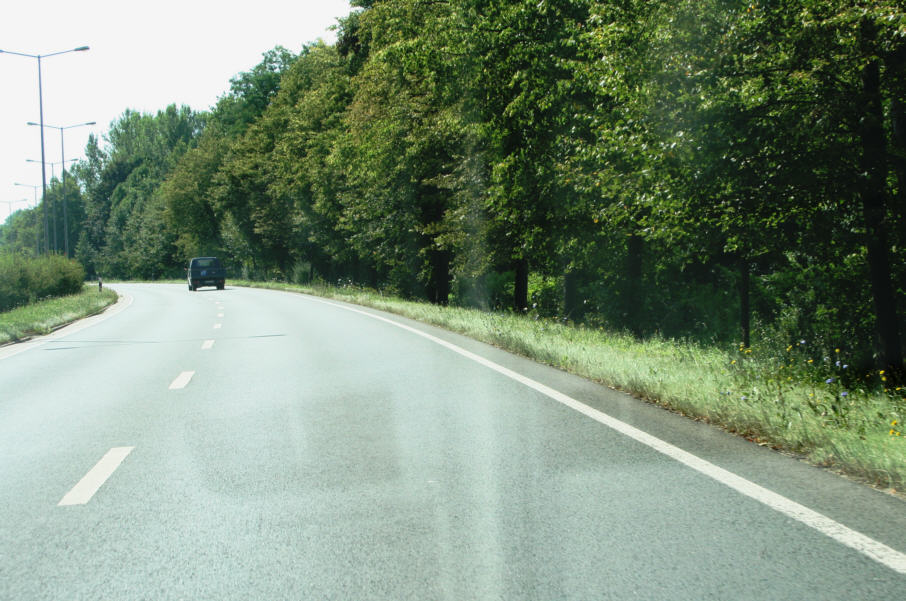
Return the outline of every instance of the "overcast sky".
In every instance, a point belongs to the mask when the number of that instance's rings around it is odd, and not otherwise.
[[[153,114],[172,103],[206,111],[229,89],[229,79],[261,62],[263,53],[279,44],[297,54],[304,45],[320,38],[332,44],[336,34],[328,29],[351,11],[348,0],[260,0],[240,2],[233,0],[157,0],[151,4],[124,0],[45,0],[41,2],[5,2],[0,19],[0,46],[2,50],[42,56],[44,124],[62,127],[93,121],[98,125],[68,129],[64,133],[65,160],[83,157],[89,132],[103,139],[111,123],[128,108]],[[5,222],[11,207],[5,202],[25,199],[34,206],[34,189],[13,184],[41,185],[39,127],[27,126],[27,121],[39,122],[37,59],[5,54],[0,54],[0,220]],[[61,161],[61,135],[58,129],[45,129],[45,161]],[[52,53],[87,45],[91,50],[46,57]],[[13,210],[26,207],[21,203],[11,206]],[[51,179],[51,166],[47,166],[47,180]]]

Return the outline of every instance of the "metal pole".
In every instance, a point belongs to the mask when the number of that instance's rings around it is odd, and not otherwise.
[[[43,99],[42,84],[41,61],[41,56],[37,55],[39,83],[39,106],[40,128],[42,180],[42,211],[44,226],[45,254],[49,252],[49,233],[47,212],[46,199],[46,179],[45,156],[44,138],[43,115]]]
[[[66,175],[65,160],[63,127],[60,127],[61,139],[62,183],[62,190],[61,195],[63,207],[63,212],[64,228],[63,232],[64,240],[64,256],[69,258],[68,218],[66,196]]]

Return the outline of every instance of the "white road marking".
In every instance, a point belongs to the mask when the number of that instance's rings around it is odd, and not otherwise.
[[[216,316],[219,318],[223,318],[224,317],[224,313],[220,313]]]
[[[215,325],[214,323],[213,329],[221,329],[222,325],[223,324],[217,323]]]
[[[194,375],[195,371],[184,371],[178,375],[169,386],[169,390],[175,390],[185,388],[188,384]]]
[[[116,447],[109,450],[93,468],[63,497],[58,506],[85,505],[95,494],[119,466],[134,447]]]
[[[720,467],[587,405],[560,392],[456,345],[417,329],[368,312],[318,298],[307,297],[311,300],[363,315],[389,324],[429,340],[518,382],[592,419],[669,457],[730,488],[814,529],[844,545],[897,572],[906,575],[906,554],[892,548],[798,503]]]
[[[202,345],[201,349],[204,350],[208,350],[212,348],[214,344],[215,340],[205,340]]]

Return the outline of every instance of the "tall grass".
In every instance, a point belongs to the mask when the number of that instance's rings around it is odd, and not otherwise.
[[[40,301],[0,313],[0,344],[22,340],[32,336],[46,334],[55,329],[84,317],[98,313],[117,300],[117,294],[107,287],[100,293],[94,285],[80,285],[80,293]]]
[[[887,386],[886,375],[879,371],[850,377],[844,357],[837,351],[833,357],[815,355],[804,340],[783,348],[715,348],[680,340],[651,339],[640,341],[629,335],[568,325],[554,320],[405,301],[358,288],[304,287],[277,283],[233,282],[242,285],[300,291],[377,308],[454,331],[627,392],[692,417],[705,420],[767,446],[798,454],[817,464],[832,467],[881,487],[906,490],[906,402],[904,389]]]

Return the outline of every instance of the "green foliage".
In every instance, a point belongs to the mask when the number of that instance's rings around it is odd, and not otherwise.
[[[648,337],[686,338],[708,343],[785,346],[798,338],[845,350],[859,369],[901,368],[906,299],[906,15],[899,1],[805,0],[768,3],[716,0],[532,0],[364,0],[340,23],[336,45],[311,44],[296,56],[279,47],[265,53],[259,66],[237,76],[209,114],[172,106],[152,116],[128,111],[112,126],[104,148],[92,138],[65,191],[75,254],[91,274],[154,278],[178,271],[186,255],[218,254],[237,272],[263,278],[355,282],[442,304],[525,311]],[[20,212],[0,231],[0,247],[35,253],[42,233],[41,208]],[[48,200],[62,201],[62,183],[52,182]]]
[[[84,269],[76,261],[56,255],[49,255],[35,258],[4,252],[0,256],[0,312],[8,311],[19,306],[45,299],[73,294],[81,290],[85,275]]]

